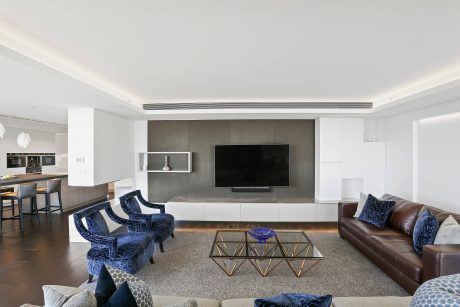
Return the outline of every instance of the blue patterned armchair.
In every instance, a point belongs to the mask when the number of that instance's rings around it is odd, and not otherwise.
[[[84,209],[74,214],[74,222],[79,233],[87,240],[91,243],[91,247],[87,254],[87,267],[89,275],[89,282],[91,282],[94,276],[98,275],[103,264],[107,264],[115,268],[122,270],[131,274],[135,274],[149,261],[153,264],[154,243],[153,238],[153,234],[144,232],[134,232],[143,229],[148,225],[138,221],[134,222],[120,217],[115,214],[112,209],[109,201],[107,201]],[[117,223],[129,227],[135,231],[125,233],[111,234],[105,220],[100,211],[105,210],[109,217]],[[86,221],[87,227],[83,224],[83,217]]]
[[[169,236],[174,237],[175,221],[173,215],[165,213],[165,206],[161,204],[150,203],[143,198],[139,190],[135,190],[120,197],[121,206],[124,211],[129,217],[131,221],[138,221],[144,223],[138,226],[137,230],[132,226],[128,226],[129,231],[144,231],[153,233],[155,242],[159,243],[161,252],[164,252],[163,243]],[[148,208],[159,209],[161,213],[151,214],[143,214],[141,210],[140,203]]]

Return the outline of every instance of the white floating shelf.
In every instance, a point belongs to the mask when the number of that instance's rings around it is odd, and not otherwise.
[[[141,155],[139,167],[141,171],[143,171],[151,173],[191,173],[192,171],[192,152],[143,152],[139,154]],[[160,169],[155,169],[149,170],[148,167],[148,155],[160,155],[164,156],[181,155],[185,155],[187,160],[187,169],[174,169],[174,166],[171,166],[172,170],[167,171]]]

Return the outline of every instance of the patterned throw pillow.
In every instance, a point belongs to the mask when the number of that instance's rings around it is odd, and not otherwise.
[[[448,306],[460,306],[460,274],[453,275],[443,276],[428,281],[422,284],[416,291],[412,299],[410,306],[413,307],[426,307],[437,306],[441,307]]]
[[[96,296],[98,299],[98,304],[102,305],[109,301],[112,295],[115,295],[123,284],[122,293],[126,293],[126,287],[129,289],[136,302],[138,307],[153,307],[153,300],[148,286],[141,280],[130,274],[107,265],[102,267],[98,278],[98,282],[96,288]],[[110,280],[106,277],[110,274]],[[116,289],[114,292],[114,286]]]
[[[78,306],[85,307],[96,307],[97,303],[96,299],[94,295],[91,291],[77,288],[64,286],[54,285],[43,285],[44,300],[45,306],[65,307],[69,306],[70,307]]]
[[[449,215],[440,226],[435,239],[434,244],[460,244],[460,226],[459,224],[452,215]]]
[[[360,193],[360,197],[358,202],[357,209],[354,215],[354,217],[359,217],[364,207],[368,197],[368,194]]]
[[[392,207],[395,205],[395,201],[380,200],[373,196],[374,195],[368,194],[367,200],[363,209],[358,219],[365,222],[369,223],[381,229],[384,229],[387,222],[391,214]]]
[[[259,298],[254,301],[254,307],[284,307],[288,306],[293,307],[313,306],[318,307],[330,307],[332,302],[332,295],[326,295],[322,296],[318,295],[297,293],[284,293],[279,295],[271,297],[263,298]]]
[[[439,223],[436,218],[429,209],[423,211],[421,215],[418,218],[415,224],[413,234],[413,245],[415,250],[417,254],[421,255],[422,253],[423,246],[433,244],[439,227]]]

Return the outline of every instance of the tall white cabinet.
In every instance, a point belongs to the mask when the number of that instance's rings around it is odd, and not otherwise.
[[[317,118],[315,124],[315,177],[316,181],[315,192],[315,197],[318,202],[334,202],[346,198],[359,198],[359,192],[371,193],[380,196],[384,191],[385,148],[385,144],[381,142],[364,142],[364,122],[362,118]]]

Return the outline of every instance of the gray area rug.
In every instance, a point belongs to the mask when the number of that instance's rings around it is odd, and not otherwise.
[[[262,277],[251,264],[247,261],[241,266],[234,276],[228,277],[209,257],[209,255],[215,233],[192,233],[176,232],[176,239],[168,239],[165,243],[165,253],[160,253],[158,248],[154,255],[155,263],[146,265],[136,276],[148,284],[153,294],[216,298],[221,300],[233,298],[270,296],[285,292],[298,292],[318,294],[330,294],[334,296],[405,296],[409,294],[351,245],[336,234],[312,233],[308,235],[324,256],[324,260],[310,270],[302,278],[296,278],[286,263],[281,263],[268,277]],[[94,288],[96,283],[88,285],[81,285],[86,288]]]

